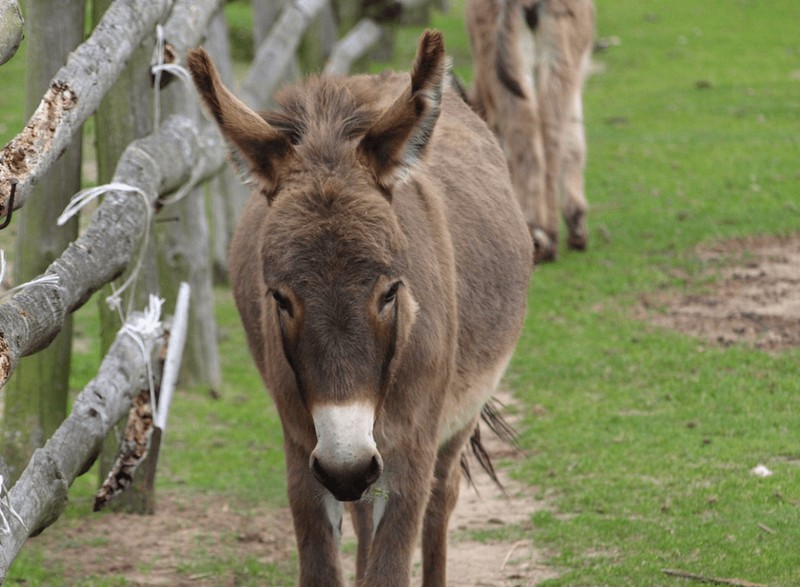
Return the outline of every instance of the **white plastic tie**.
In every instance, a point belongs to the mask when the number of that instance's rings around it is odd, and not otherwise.
[[[184,67],[176,63],[165,63],[165,49],[166,41],[163,26],[159,23],[156,27],[156,42],[151,63],[151,72],[153,76],[154,84],[154,128],[158,129],[160,125],[160,121],[161,107],[160,102],[161,76],[163,72],[171,73],[180,79],[191,89],[192,87],[192,80],[189,71]]]
[[[191,89],[193,83],[192,80],[191,75],[187,68],[181,65],[174,63],[167,64],[161,63],[152,66],[151,71],[154,75],[163,72],[171,73],[180,79]]]
[[[75,194],[57,220],[57,226],[63,225],[89,203],[98,197],[104,194],[112,191],[133,192],[140,194],[143,198],[149,210],[149,202],[144,191],[137,187],[131,186],[122,182],[113,182],[108,184],[82,190]]]
[[[146,222],[144,235],[136,263],[130,274],[123,284],[117,289],[112,286],[112,295],[107,297],[105,301],[110,308],[118,312],[123,323],[125,318],[122,308],[121,296],[128,288],[132,287],[129,299],[133,301],[133,293],[148,245],[152,216],[152,211],[147,194],[140,188],[121,182],[114,182],[107,184],[83,190],[74,195],[56,222],[60,227],[90,202],[100,196],[109,192],[123,192],[136,193],[142,198],[146,212]]]
[[[148,307],[143,313],[126,322],[120,330],[121,333],[128,334],[139,347],[146,365],[151,407],[154,421],[157,417],[157,404],[155,398],[154,380],[151,359],[145,344],[145,338],[154,338],[162,326],[160,318],[164,299],[150,294]]]
[[[195,95],[193,83],[190,73],[186,67],[176,63],[164,63],[166,41],[163,26],[159,24],[156,28],[156,43],[151,64],[151,72],[154,77],[154,128],[159,129],[161,109],[160,102],[160,94],[161,74],[165,72],[175,75],[185,84],[191,95]],[[195,186],[200,178],[200,165],[195,165],[188,181],[169,197],[160,200],[160,204],[166,206],[176,203],[184,198]],[[196,128],[192,128],[195,138],[200,142]]]
[[[50,287],[56,289],[60,289],[60,280],[58,274],[44,274],[28,282],[16,286],[4,292],[0,293],[0,299],[2,299],[12,295],[24,289],[36,286],[41,286]]]
[[[27,532],[28,529],[21,517],[14,509],[11,504],[7,488],[5,487],[3,475],[0,475],[0,533],[7,535],[11,535],[11,528],[8,519],[3,510],[7,510],[9,514],[19,522]]]
[[[57,289],[60,287],[59,278],[57,274],[45,274],[27,282],[14,287],[4,292],[0,292],[0,300],[26,288],[39,285],[53,287]],[[0,286],[4,279],[7,266],[6,258],[4,250],[0,250]]]

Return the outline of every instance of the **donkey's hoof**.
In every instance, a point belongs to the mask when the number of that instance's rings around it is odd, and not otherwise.
[[[586,251],[588,244],[588,240],[586,234],[570,234],[568,238],[567,245],[570,250],[581,251]]]
[[[555,261],[557,257],[557,239],[550,236],[542,228],[533,228],[531,232],[534,245],[534,263],[536,264]]]
[[[588,230],[586,220],[586,211],[581,209],[565,215],[569,232],[567,244],[569,249],[579,251],[585,251],[587,247],[588,237]]]

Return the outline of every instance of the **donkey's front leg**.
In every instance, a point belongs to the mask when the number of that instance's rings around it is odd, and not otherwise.
[[[388,496],[377,499],[373,513],[374,535],[370,549],[366,573],[360,587],[409,587],[410,581],[411,559],[419,533],[425,508],[429,495],[435,457],[435,439],[431,439],[425,448],[419,445],[412,447],[399,447],[393,457],[385,458],[386,485],[389,489]]]
[[[285,452],[287,469],[288,493],[293,519],[300,564],[300,575],[299,586],[304,587],[342,587],[344,583],[339,556],[339,546],[341,535],[342,504],[336,501],[315,479],[308,466],[308,454],[290,440],[285,440]]]

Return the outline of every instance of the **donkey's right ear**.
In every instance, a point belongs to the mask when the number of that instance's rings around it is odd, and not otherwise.
[[[294,156],[294,148],[287,137],[267,123],[264,119],[233,95],[224,85],[208,53],[202,47],[188,51],[187,64],[198,92],[207,109],[217,123],[223,135],[241,153],[262,190],[271,202],[280,183],[281,172]]]

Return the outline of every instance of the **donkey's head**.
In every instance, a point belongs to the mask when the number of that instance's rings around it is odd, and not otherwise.
[[[381,90],[374,82],[350,83],[340,79],[317,79],[284,94],[282,113],[256,114],[231,94],[220,82],[214,66],[203,49],[190,52],[188,63],[201,98],[225,136],[242,157],[271,208],[259,234],[252,234],[252,254],[260,256],[264,274],[244,277],[265,280],[267,299],[255,301],[264,305],[265,324],[244,326],[272,330],[294,375],[296,390],[273,390],[280,404],[282,394],[297,394],[286,402],[301,401],[312,418],[317,440],[308,462],[316,478],[340,501],[357,500],[382,474],[383,462],[372,432],[383,402],[394,381],[399,361],[411,335],[418,308],[410,284],[405,282],[407,240],[393,209],[392,196],[412,165],[423,157],[439,113],[446,67],[442,36],[436,32],[425,32],[420,42],[409,84],[392,104],[381,108]]]

